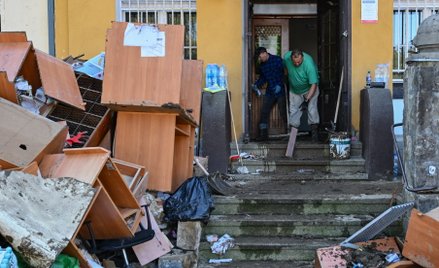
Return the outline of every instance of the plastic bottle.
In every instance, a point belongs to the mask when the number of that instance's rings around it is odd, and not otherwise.
[[[211,72],[212,67],[209,63],[206,67],[205,75],[206,79],[206,88],[208,88],[212,86],[212,70]]]
[[[218,80],[219,68],[217,64],[212,64],[211,68],[212,76],[212,86],[214,87],[218,87]]]
[[[372,80],[371,76],[371,72],[369,71],[368,70],[366,77],[366,87],[370,87],[371,85]]]
[[[223,88],[227,88],[227,71],[225,66],[224,64],[219,68],[219,72],[218,81],[219,87]]]

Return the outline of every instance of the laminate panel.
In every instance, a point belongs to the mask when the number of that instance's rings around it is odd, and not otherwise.
[[[26,32],[0,32],[0,43],[20,42],[24,42],[28,41],[27,39]]]
[[[194,119],[198,123],[200,119],[201,96],[202,90],[203,61],[199,60],[184,60],[183,65],[182,82],[180,96],[180,102],[181,106],[188,110],[192,110],[191,114]]]
[[[176,114],[162,114],[156,113],[152,114],[133,112],[118,112],[114,148],[114,153],[116,158],[144,166],[149,172],[148,188],[152,190],[163,191],[170,191],[172,188],[172,174],[175,136]]]
[[[144,105],[144,101],[151,101],[160,104],[171,102],[177,104],[180,100],[180,94],[182,71],[184,36],[184,26],[180,25],[158,25],[159,30],[165,32],[165,57],[141,57],[140,47],[134,46],[124,46],[124,33],[128,23],[124,22],[112,22],[112,28],[107,32],[106,51],[106,59],[104,71],[103,92],[101,102],[105,104],[136,106]]]
[[[68,64],[41,51],[36,50],[36,57],[43,87],[46,95],[65,103],[73,106],[81,110],[85,110],[85,104],[82,99],[78,84],[72,67]]]
[[[7,74],[8,81],[12,83],[16,78],[27,55],[31,48],[31,42],[15,42],[13,43],[0,43],[0,72],[4,70]]]

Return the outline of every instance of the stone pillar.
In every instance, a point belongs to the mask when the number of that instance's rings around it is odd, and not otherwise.
[[[406,191],[406,197],[407,201],[414,200],[418,209],[422,212],[426,212],[439,205],[439,189],[435,188],[439,185],[439,76],[439,15],[433,15],[426,19],[420,26],[416,36],[413,41],[418,50],[418,54],[411,54],[407,61],[408,65],[404,75],[404,165],[407,181],[407,185],[410,191]],[[426,194],[416,191],[419,189],[430,189],[430,193]]]

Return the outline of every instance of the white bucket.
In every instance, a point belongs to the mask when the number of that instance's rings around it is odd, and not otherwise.
[[[350,143],[351,141],[348,135],[344,133],[339,133],[341,134],[332,134],[330,138],[330,158],[339,160],[344,159],[349,159],[350,157],[350,151],[351,145]]]

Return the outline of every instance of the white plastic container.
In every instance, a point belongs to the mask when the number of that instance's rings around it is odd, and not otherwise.
[[[349,136],[345,133],[341,132],[343,133],[331,134],[330,139],[330,158],[333,159],[340,160],[345,159],[349,159],[350,157],[351,144],[351,140]]]

